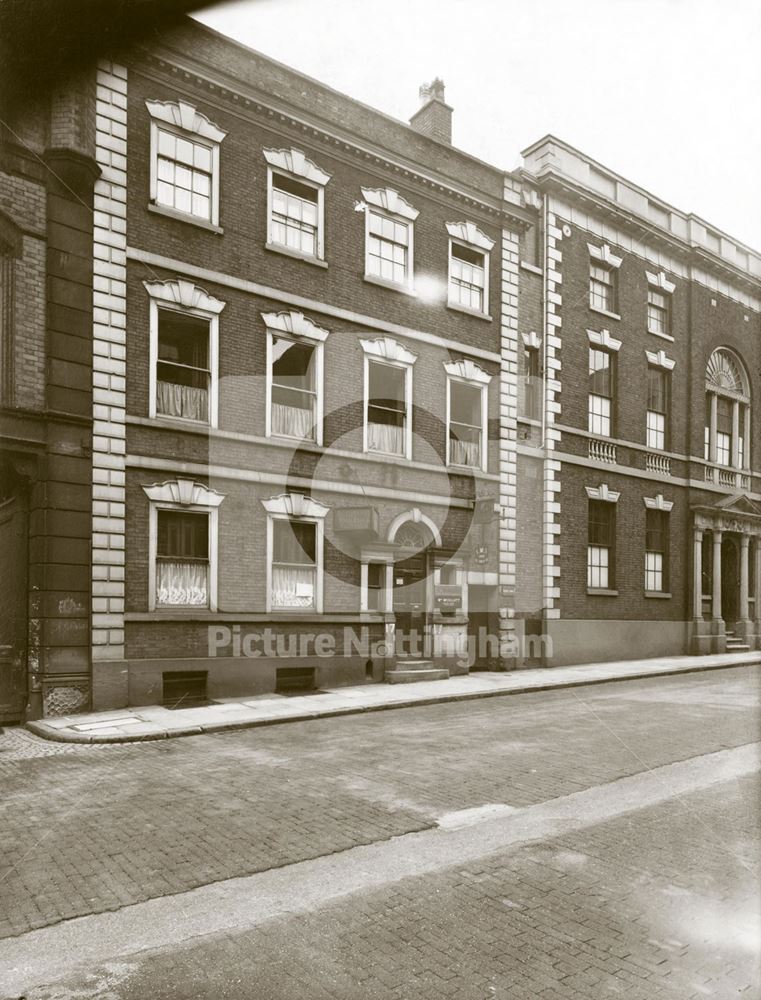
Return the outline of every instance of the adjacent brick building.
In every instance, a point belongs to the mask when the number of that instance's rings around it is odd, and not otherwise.
[[[508,174],[451,146],[451,110],[439,80],[420,88],[421,106],[405,125],[188,20],[105,60],[79,80],[76,100],[64,88],[25,126],[32,158],[9,144],[2,179],[4,471],[4,532],[25,597],[3,604],[4,677],[13,677],[17,714],[181,701],[308,687],[492,669],[756,645],[761,635],[761,483],[752,409],[759,390],[759,256],[695,217],[678,212],[551,136],[525,151],[525,168]]]

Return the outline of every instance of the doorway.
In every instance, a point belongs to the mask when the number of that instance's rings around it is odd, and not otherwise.
[[[21,722],[27,702],[27,617],[28,517],[26,496],[20,491],[0,500],[0,550],[3,554],[4,566],[3,580],[0,584],[0,724]]]
[[[400,548],[399,557],[393,567],[393,608],[396,619],[396,654],[399,659],[417,659],[428,658],[431,653],[428,589],[429,569],[429,548],[430,540],[422,527],[415,524],[403,524],[397,533],[395,540]]]
[[[722,617],[727,626],[734,626],[738,618],[739,610],[740,564],[737,540],[734,536],[730,535],[723,538],[721,546],[721,601]]]

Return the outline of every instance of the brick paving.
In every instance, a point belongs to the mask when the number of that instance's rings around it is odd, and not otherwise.
[[[584,1000],[623,997],[627,1000],[724,1000],[759,997],[758,932],[761,922],[758,884],[761,871],[757,841],[761,816],[755,778],[729,782],[555,839],[490,856],[425,877],[411,878],[303,915],[279,918],[245,933],[231,933],[200,940],[176,950],[133,956],[52,987],[30,990],[26,1000],[102,997],[107,984],[109,1000],[176,1000],[233,997],[279,1000]]]
[[[74,916],[101,911],[427,828],[444,812],[492,803],[526,806],[654,767],[758,739],[759,668],[745,667],[713,674],[697,674],[419,708],[118,747],[66,747],[65,753],[42,741],[7,750],[8,733],[0,737],[0,776],[4,804],[0,816],[0,936],[8,936]]]

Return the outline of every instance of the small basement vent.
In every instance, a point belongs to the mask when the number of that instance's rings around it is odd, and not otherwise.
[[[163,672],[163,705],[168,708],[177,709],[200,706],[208,704],[207,687],[208,671],[173,671],[171,672]]]
[[[310,692],[316,689],[315,667],[284,667],[276,669],[276,693],[285,694]]]

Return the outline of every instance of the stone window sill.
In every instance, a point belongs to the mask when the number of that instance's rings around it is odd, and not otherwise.
[[[328,265],[326,261],[307,254],[301,253],[293,249],[269,242],[264,245],[265,250],[276,253],[316,266],[327,269]]]
[[[669,599],[673,596],[670,592],[647,591],[646,589],[644,596],[649,599]]]
[[[448,309],[468,315],[478,319],[493,322],[493,317],[489,314],[454,303],[448,302],[447,307]]]
[[[383,288],[413,297],[417,297],[417,293],[408,286],[393,282],[386,281],[373,275],[365,274],[364,277],[365,282],[373,284]]]
[[[590,311],[597,313],[616,320],[621,320],[621,315],[601,308],[590,304],[589,307]]]
[[[614,589],[605,589],[587,588],[587,596],[617,597],[619,594],[618,590]]]
[[[544,273],[542,268],[525,261],[520,261],[520,267],[530,272],[541,276]]]
[[[672,335],[652,330],[647,330],[648,334],[673,343],[675,339]]]
[[[195,226],[220,235],[224,233],[223,228],[210,222],[186,213],[179,212],[153,203],[148,203],[148,211],[160,215]]]

